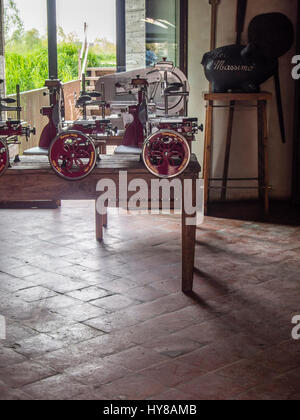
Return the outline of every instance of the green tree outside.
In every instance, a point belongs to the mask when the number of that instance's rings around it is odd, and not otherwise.
[[[39,34],[38,30],[32,29],[28,31],[24,31],[24,26],[14,0],[6,0],[5,5],[5,25],[6,47],[5,57],[6,59],[6,80],[7,94],[15,93],[16,84],[19,84],[21,91],[26,91],[40,88],[44,86],[45,80],[48,76],[48,60],[47,39]],[[81,43],[75,34],[65,34],[62,27],[58,27],[58,61],[59,77],[64,83],[78,78],[78,59],[81,48]],[[105,39],[97,39],[89,51],[88,60],[88,67],[106,67],[115,66],[116,62],[116,46]]]

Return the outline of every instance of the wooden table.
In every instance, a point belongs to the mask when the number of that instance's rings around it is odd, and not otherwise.
[[[140,178],[146,181],[149,186],[151,185],[151,180],[156,179],[145,167],[138,157],[134,156],[102,156],[102,160],[88,177],[82,180],[73,182],[65,180],[57,176],[50,167],[47,157],[39,156],[23,156],[20,163],[14,164],[0,179],[0,202],[34,201],[81,200],[98,200],[99,194],[96,190],[97,183],[102,179],[109,179],[114,181],[117,187],[117,204],[119,195],[119,171],[127,171],[128,183],[135,178]],[[186,218],[191,216],[186,214],[183,210],[182,217],[182,290],[185,292],[191,291],[193,286],[193,280],[195,249],[195,244],[196,226],[190,226],[186,224]],[[192,179],[193,183],[193,194],[195,199],[196,191],[196,182],[199,176],[201,169],[196,157],[193,155],[189,166],[185,172],[180,177],[181,180],[188,179]],[[102,240],[102,228],[106,222],[105,217],[100,216],[96,211],[96,234],[97,240]],[[128,193],[128,199],[131,197]]]

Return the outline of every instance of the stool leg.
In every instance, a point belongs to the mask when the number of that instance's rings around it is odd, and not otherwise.
[[[227,133],[226,142],[225,157],[224,164],[223,181],[221,195],[221,200],[225,201],[226,199],[227,188],[230,157],[232,139],[233,125],[234,116],[235,108],[235,101],[230,101],[230,106],[228,122]]]
[[[269,213],[269,171],[268,140],[268,131],[267,110],[267,104],[265,100],[262,105],[263,130],[264,136],[263,151],[264,149],[264,177],[265,197],[264,195],[265,201],[265,214],[268,215]]]
[[[206,116],[205,139],[204,162],[204,215],[207,215],[208,211],[209,194],[210,180],[211,155],[212,135],[213,110],[213,101],[209,101],[209,103],[206,112]]]
[[[263,110],[263,106],[262,101],[258,101],[258,110],[257,108],[258,114],[258,180],[259,194],[259,198],[262,202],[264,200],[264,196],[263,192],[264,186],[265,171],[264,150],[264,131]]]
[[[258,101],[258,160],[259,194],[259,198],[264,202],[264,206],[265,214],[268,215],[269,213],[269,186],[268,163],[268,138],[267,115],[267,106],[266,101]]]

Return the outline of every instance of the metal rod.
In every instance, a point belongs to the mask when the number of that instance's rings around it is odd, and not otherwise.
[[[189,92],[183,91],[182,92],[166,93],[165,96],[170,97],[176,97],[180,96],[183,97],[189,97]]]
[[[188,115],[188,96],[184,96],[184,116],[187,117]],[[184,92],[187,92],[187,83],[185,80],[184,85]]]
[[[90,44],[88,41],[86,45],[85,55],[81,71],[83,73],[85,73],[88,61],[88,56],[89,52]]]
[[[86,78],[85,73],[82,73],[82,94],[85,94],[86,92]]]
[[[165,103],[165,115],[168,116],[168,109],[169,107],[168,96],[164,91]],[[165,84],[164,85],[166,90],[168,86],[168,74],[166,70],[164,73],[164,80]]]
[[[18,110],[17,111],[17,120],[20,121],[21,121],[21,113],[20,109],[21,105],[20,88],[20,86],[21,85],[17,84],[16,89],[17,106]]]
[[[106,115],[106,98],[105,100],[106,96],[105,85],[102,81],[101,85],[102,101],[103,101],[102,110],[102,119],[105,119]]]
[[[58,70],[57,47],[57,32],[56,9],[56,0],[47,0],[47,5],[48,27],[48,59],[49,79],[58,79]]]
[[[82,95],[85,95],[86,93],[86,77],[84,72],[82,75]],[[87,118],[87,107],[85,101],[83,104],[83,120],[86,120]]]
[[[82,46],[79,58],[79,78],[81,78],[83,72],[84,73],[85,71],[85,67],[87,63],[87,59],[89,47],[88,39],[87,34],[88,26],[86,22],[84,24],[84,41],[82,42]]]

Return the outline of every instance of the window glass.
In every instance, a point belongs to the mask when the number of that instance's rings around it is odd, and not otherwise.
[[[167,57],[168,59],[176,64],[177,58],[178,38],[177,33],[179,25],[178,13],[177,0],[148,0],[146,10],[146,66],[152,65],[159,61],[161,61],[163,57]]]
[[[19,84],[21,91],[27,91],[39,88],[43,85],[48,73],[48,53],[46,32],[47,28],[47,16],[46,1],[36,0],[4,0],[4,27],[6,71],[6,86],[7,94],[13,94],[16,90],[16,84]]]
[[[179,0],[126,0],[126,70],[132,70],[152,65],[159,61],[164,57],[166,57],[177,64],[178,58],[179,36]]]

